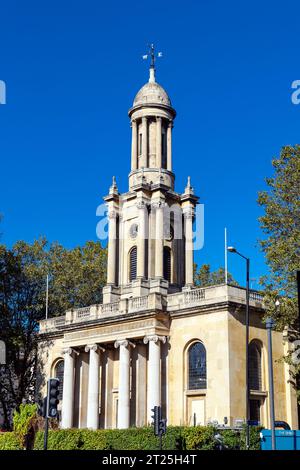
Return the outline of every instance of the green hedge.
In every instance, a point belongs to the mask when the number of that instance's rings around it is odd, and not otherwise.
[[[48,449],[78,450],[156,450],[160,447],[158,438],[154,436],[152,427],[146,427],[144,428],[133,428],[121,430],[100,430],[94,431],[83,429],[74,429],[54,431],[49,431],[48,445]],[[167,428],[167,433],[163,438],[163,450],[170,450],[178,449],[191,450],[213,450],[217,447],[214,439],[215,429],[211,426],[181,427],[170,427]],[[236,432],[231,430],[217,431],[223,435],[224,443],[228,449],[245,449],[245,431]],[[259,432],[261,428],[251,427],[250,440],[250,450],[260,450],[260,443]],[[38,432],[36,438],[35,445],[35,449],[39,450],[43,448],[43,432]]]
[[[55,431],[49,431],[48,440],[48,450],[58,449],[71,450],[77,449],[82,450],[154,450],[158,449],[158,439],[154,436],[152,427],[145,428],[133,428],[121,430],[116,429],[112,430],[102,430],[92,431],[84,429],[75,429]],[[176,442],[176,438],[180,437],[181,428],[169,427],[167,434],[163,439],[163,448],[167,450],[175,449]],[[43,448],[43,432],[38,432],[35,441],[35,449],[39,450]]]
[[[156,450],[160,447],[158,438],[154,436],[152,427],[146,427],[144,428],[133,428],[121,430],[100,430],[94,431],[83,429],[50,430],[48,438],[48,450]],[[163,450],[170,450],[179,449],[188,450],[213,450],[217,447],[214,437],[216,430],[211,426],[181,427],[173,427],[171,426],[167,428],[167,433],[163,438]],[[237,433],[231,430],[218,430],[217,432],[223,435],[224,443],[228,449],[245,449],[245,434],[244,430]],[[4,433],[0,435],[0,450],[19,450],[20,446],[14,433]],[[250,440],[252,450],[260,450],[260,445],[259,432],[261,428],[251,427]],[[34,450],[43,450],[43,445],[44,433],[40,431],[36,434]]]
[[[5,433],[0,433],[0,450],[20,450],[22,449],[19,440],[15,434],[16,433],[10,432],[3,432]]]

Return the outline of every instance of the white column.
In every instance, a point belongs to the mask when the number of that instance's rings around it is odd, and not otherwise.
[[[193,220],[193,207],[189,207],[184,210],[185,234],[185,286],[193,286],[193,270],[194,272],[193,265],[193,226],[192,228]]]
[[[162,118],[157,116],[156,121],[156,163],[158,168],[162,168]]]
[[[75,354],[79,354],[71,348],[67,348],[62,351],[62,353],[64,356],[64,366],[63,389],[62,417],[61,426],[63,428],[72,428],[73,424],[73,418],[74,396],[74,386],[75,364]]]
[[[148,165],[148,126],[147,119],[148,118],[144,117],[142,119],[142,130],[143,128],[142,135],[142,158],[141,167],[147,167]]]
[[[164,226],[163,228],[164,218],[163,219],[164,202],[159,201],[152,204],[155,209],[156,216],[155,219],[155,278],[163,278],[163,251],[164,243],[163,234]]]
[[[84,350],[89,353],[89,367],[88,390],[87,417],[87,428],[94,429],[98,429],[99,425],[99,385],[100,355],[100,350],[105,350],[99,347],[96,343],[92,345],[87,345]]]
[[[147,383],[148,381],[147,394],[147,420],[150,424],[152,414],[151,410],[156,406],[161,406],[161,353],[160,342],[166,343],[166,337],[162,336],[155,335],[151,335],[144,338],[144,344],[149,343],[149,351],[148,372],[148,376]]]
[[[167,130],[167,169],[170,171],[172,171],[172,126],[174,125],[170,121]]]
[[[148,223],[148,213],[146,204],[142,201],[139,201],[137,205],[138,209],[139,227],[138,231],[137,250],[137,278],[145,278],[146,258],[146,238],[148,237],[147,233]]]
[[[132,144],[131,163],[131,170],[133,170],[137,169],[137,125],[136,120],[132,120]]]
[[[110,209],[108,214],[109,220],[109,232],[108,249],[107,272],[107,284],[115,285],[116,281],[116,255],[117,239],[116,241],[117,235],[117,227],[116,229],[117,221],[117,216],[116,211]]]
[[[120,348],[119,365],[119,382],[118,405],[118,428],[121,429],[128,428],[130,425],[130,346],[135,346],[127,340],[118,340],[114,344],[115,348]]]

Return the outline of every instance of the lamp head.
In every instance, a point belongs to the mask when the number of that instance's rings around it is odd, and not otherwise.
[[[231,246],[227,247],[227,249],[229,252],[236,253],[236,248],[232,247],[234,246]]]
[[[275,302],[275,306],[278,307],[280,306],[280,301],[277,299]]]

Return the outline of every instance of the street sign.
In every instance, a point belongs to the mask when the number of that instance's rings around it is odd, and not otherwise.
[[[6,346],[4,342],[5,341],[0,340],[0,365],[5,365],[6,363]]]

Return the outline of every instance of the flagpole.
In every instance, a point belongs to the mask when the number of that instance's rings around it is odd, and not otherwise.
[[[224,252],[225,270],[225,283],[227,286],[228,278],[228,272],[227,268],[228,268],[227,258],[228,254],[227,249],[227,229],[225,226],[224,233]]]
[[[47,273],[46,280],[46,313],[45,311],[46,315],[46,319],[48,319],[48,286],[49,282],[48,275]]]

